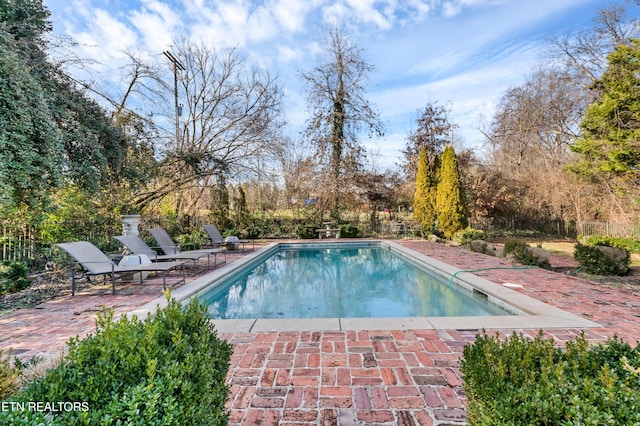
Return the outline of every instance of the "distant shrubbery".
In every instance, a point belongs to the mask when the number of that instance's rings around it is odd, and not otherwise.
[[[184,308],[174,300],[170,300],[168,306],[145,320],[124,317],[115,322],[109,310],[98,316],[96,333],[84,339],[72,338],[68,345],[69,353],[61,365],[49,371],[45,376],[30,383],[10,400],[19,402],[40,401],[83,403],[78,410],[50,412],[21,410],[0,411],[0,424],[85,425],[93,424],[108,425],[222,425],[227,423],[227,412],[224,406],[230,391],[225,383],[231,352],[230,345],[218,337],[206,314],[206,308],[195,300]],[[0,380],[12,374],[1,374],[5,368],[0,367]]]
[[[468,243],[468,247],[471,251],[483,254],[494,256],[498,255],[498,253],[495,246],[489,245],[486,241],[482,240],[474,240]]]
[[[595,236],[590,236],[585,239],[585,244],[592,246],[606,246],[613,247],[626,250],[632,253],[640,253],[640,240],[636,239],[628,238],[617,237]]]
[[[550,269],[550,263],[548,257],[548,253],[544,250],[538,247],[530,247],[526,241],[514,238],[507,239],[504,245],[503,254],[505,257],[512,256],[514,260],[522,264],[536,266],[547,269]]]
[[[30,286],[31,283],[28,277],[28,267],[26,263],[18,261],[2,261],[0,264],[0,295],[8,293],[13,293],[25,289]]]
[[[471,228],[467,228],[465,229],[454,233],[452,237],[452,241],[457,244],[462,246],[467,245],[471,242],[477,240],[484,240],[484,231]]]
[[[340,238],[354,238],[358,236],[358,229],[357,227],[350,224],[346,224],[344,225],[340,225],[339,230],[339,234]]]
[[[590,347],[583,337],[567,342],[566,350],[556,347],[552,339],[544,339],[541,331],[534,340],[515,333],[503,342],[497,337],[480,334],[474,344],[464,347],[461,368],[464,378],[464,389],[468,400],[467,419],[470,426],[491,425],[625,425],[640,424],[640,347],[633,349],[628,343],[617,338],[610,339],[606,344]]]
[[[300,225],[297,230],[297,234],[298,238],[305,239],[310,239],[317,238],[318,235],[316,231],[317,228],[318,227],[312,224],[307,224],[305,225]]]

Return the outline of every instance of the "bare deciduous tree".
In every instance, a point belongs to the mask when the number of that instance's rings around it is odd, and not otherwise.
[[[404,161],[403,168],[408,180],[415,180],[420,150],[424,146],[428,157],[432,160],[437,156],[441,154],[445,146],[453,142],[453,132],[457,125],[450,123],[447,117],[449,111],[445,107],[434,102],[435,103],[428,103],[416,121],[417,125],[416,129],[411,131],[407,139],[407,143],[402,152],[404,156]]]
[[[366,128],[373,134],[382,135],[382,126],[377,112],[365,97],[366,92],[364,85],[373,68],[363,57],[362,51],[353,44],[346,33],[335,26],[330,32],[325,48],[325,58],[313,69],[302,74],[302,78],[307,82],[309,106],[312,112],[307,128],[307,135],[317,147],[318,159],[329,166],[333,198],[332,210],[336,214],[339,207],[340,195],[340,180],[347,170],[357,168],[360,159],[364,154],[364,149],[358,140],[361,131]]]
[[[587,88],[598,79],[607,67],[607,55],[614,50],[617,44],[628,43],[630,38],[637,37],[640,29],[637,19],[628,19],[628,2],[609,6],[600,10],[595,18],[595,26],[576,34],[568,34],[551,38],[552,55],[563,62],[576,80],[581,82]]]
[[[539,69],[531,74],[523,85],[511,89],[504,95],[498,108],[490,130],[486,133],[491,149],[490,167],[504,175],[502,181],[516,183],[522,191],[522,208],[532,212],[538,211],[542,215],[552,215],[565,218],[575,218],[577,212],[566,203],[568,199],[562,190],[570,185],[557,185],[567,179],[564,167],[571,155],[568,146],[577,137],[579,123],[587,104],[586,95],[566,71],[555,69]]]
[[[282,92],[275,78],[264,72],[249,67],[235,50],[222,53],[202,43],[184,41],[172,51],[172,55],[179,60],[184,69],[178,77],[180,100],[184,102],[183,115],[180,120],[180,132],[174,145],[169,146],[163,164],[169,178],[159,181],[156,186],[141,197],[147,201],[156,200],[168,194],[187,188],[196,188],[203,196],[210,185],[218,184],[223,188],[229,176],[252,172],[259,168],[258,159],[277,149],[281,129],[284,124],[281,114]],[[196,203],[200,197],[195,197],[190,204]]]

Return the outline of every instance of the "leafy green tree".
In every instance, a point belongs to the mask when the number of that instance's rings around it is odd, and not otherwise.
[[[446,238],[450,238],[454,233],[465,228],[468,223],[463,195],[463,191],[460,179],[455,151],[452,146],[447,146],[444,150],[441,163],[439,177],[439,182],[437,188],[436,204],[438,225],[438,230],[442,232]]]
[[[436,209],[437,180],[438,158],[436,154],[430,161],[430,159],[425,146],[421,147],[416,178],[416,187],[413,206],[414,215],[414,219],[420,222],[424,231],[433,231],[437,216]]]
[[[51,29],[50,14],[41,0],[0,0],[0,204],[6,217],[17,209],[27,209],[35,213],[46,209],[52,193],[60,186],[69,184],[93,194],[116,182],[141,179],[138,162],[126,161],[127,154],[141,152],[133,149],[128,137],[111,119],[103,108],[88,97],[60,67],[48,59],[46,35]]]
[[[640,182],[640,54],[640,39],[634,39],[628,44],[620,44],[608,57],[609,64],[607,70],[593,87],[600,93],[599,99],[589,106],[581,124],[582,136],[571,146],[571,150],[581,155],[579,160],[570,166],[570,170],[584,176],[592,177],[601,182],[612,182],[615,192],[624,193],[630,190],[637,193]]]
[[[30,73],[30,68],[13,48],[10,36],[5,32],[0,31],[0,203],[4,210],[14,208],[20,205],[37,206],[47,198],[49,188],[60,183],[63,153],[61,137],[54,120],[41,82]]]

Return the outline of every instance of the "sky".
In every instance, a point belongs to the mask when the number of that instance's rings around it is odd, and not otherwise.
[[[75,53],[81,58],[90,60],[97,74],[106,81],[116,74],[128,49],[156,56],[171,48],[172,42],[183,38],[200,39],[218,49],[235,48],[250,63],[269,70],[283,88],[288,137],[297,139],[307,117],[306,99],[300,74],[318,64],[325,38],[331,25],[338,24],[349,31],[353,43],[362,49],[366,61],[375,67],[367,82],[367,98],[378,110],[385,129],[384,138],[362,138],[372,167],[379,169],[391,168],[398,163],[408,135],[416,126],[416,119],[428,103],[436,103],[450,110],[448,120],[458,126],[455,137],[466,147],[481,150],[485,139],[479,129],[489,125],[501,97],[508,89],[522,84],[529,73],[548,62],[548,41],[551,36],[574,34],[592,26],[598,10],[623,0],[43,0],[50,11],[54,34],[67,36],[78,43]],[[631,5],[631,13],[637,17],[639,8]]]

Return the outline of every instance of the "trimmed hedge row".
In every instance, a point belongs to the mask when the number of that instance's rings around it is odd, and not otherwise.
[[[616,237],[598,236],[590,236],[585,239],[586,245],[595,246],[606,246],[613,247],[626,250],[632,253],[640,253],[640,240],[631,238]]]
[[[46,406],[44,411],[15,409],[0,412],[0,424],[85,425],[222,425],[227,423],[228,414],[224,406],[229,392],[225,381],[231,354],[231,346],[218,337],[206,314],[206,307],[195,300],[185,307],[170,299],[168,306],[144,320],[124,317],[114,322],[112,311],[104,311],[98,316],[96,332],[84,339],[72,338],[68,344],[69,352],[62,365],[49,371],[45,376],[30,383],[10,400],[17,403],[40,402],[65,402],[66,406]]]
[[[531,339],[515,333],[504,341],[482,332],[474,343],[464,348],[461,369],[464,376],[464,389],[468,399],[467,420],[469,425],[625,425],[640,424],[640,346],[633,348],[626,342],[616,337],[612,338],[605,344],[590,346],[583,336],[567,342],[565,350],[555,346],[553,339],[544,339],[541,331],[536,338]]]

